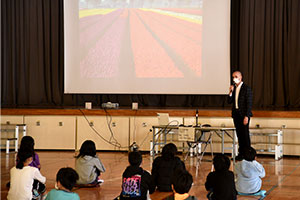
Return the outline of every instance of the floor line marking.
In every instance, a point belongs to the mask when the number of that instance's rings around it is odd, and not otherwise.
[[[291,174],[295,172],[296,169],[300,167],[300,164],[297,164],[299,165],[295,165],[297,166],[288,174],[283,177],[279,182],[266,192],[266,195],[261,197],[261,198],[258,199],[261,200],[262,200],[268,195],[276,188],[280,185],[279,184],[283,183],[285,179],[291,175]]]

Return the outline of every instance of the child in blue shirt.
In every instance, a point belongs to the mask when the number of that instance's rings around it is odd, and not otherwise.
[[[253,194],[259,192],[261,188],[262,182],[261,177],[262,179],[265,175],[265,171],[263,166],[255,160],[256,155],[256,151],[254,148],[250,147],[246,149],[245,148],[244,159],[241,161],[236,163],[234,171],[237,179],[235,184],[236,186],[236,190],[241,193],[249,194]]]
[[[80,200],[80,199],[77,193],[71,192],[72,189],[76,183],[76,182],[79,178],[78,174],[77,173],[74,169],[68,167],[66,168],[62,168],[58,171],[56,179],[56,183],[55,188],[57,189],[52,189],[47,195],[46,200]]]

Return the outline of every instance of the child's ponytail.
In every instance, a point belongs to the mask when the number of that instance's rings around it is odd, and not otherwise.
[[[30,136],[24,136],[21,141],[19,151],[32,151],[33,157],[33,161],[35,158],[34,153],[35,155],[34,148],[34,139]]]
[[[29,158],[32,157],[32,151],[19,151],[17,155],[17,163],[16,168],[19,169],[23,169],[25,161]]]

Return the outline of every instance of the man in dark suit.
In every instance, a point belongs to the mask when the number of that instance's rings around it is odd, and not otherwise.
[[[235,158],[238,160],[242,160],[243,158],[243,150],[251,146],[250,138],[249,133],[249,129],[250,117],[252,117],[252,111],[251,113],[252,105],[252,93],[251,88],[244,83],[242,81],[242,76],[241,72],[237,71],[235,71],[232,75],[234,85],[231,85],[229,90],[228,103],[232,103],[232,116],[236,130],[237,135],[239,144],[239,153],[237,157]]]

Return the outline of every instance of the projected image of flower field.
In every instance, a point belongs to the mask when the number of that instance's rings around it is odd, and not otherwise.
[[[201,77],[201,58],[202,16],[201,3],[198,1],[177,1],[187,5],[160,5],[162,1],[158,1],[157,5],[153,5],[152,1],[143,1],[133,4],[128,0],[113,6],[101,2],[88,5],[88,1],[79,0],[79,5],[80,9],[79,13],[80,47],[80,72],[82,77],[93,78],[105,78],[120,77],[120,74],[128,74],[133,77],[142,78],[168,78]]]

